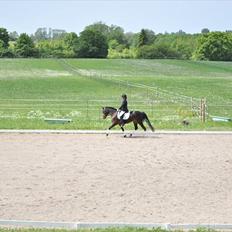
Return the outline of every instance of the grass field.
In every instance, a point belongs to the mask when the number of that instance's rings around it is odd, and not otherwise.
[[[210,115],[232,117],[232,62],[203,62],[168,60],[117,60],[95,59],[71,59],[67,60],[45,59],[0,59],[0,128],[11,129],[106,129],[111,121],[101,119],[101,107],[106,105],[118,107],[120,103],[120,95],[124,92],[128,94],[130,110],[139,110],[147,112],[156,128],[161,129],[184,129],[232,130],[232,123],[212,122]],[[196,113],[191,111],[193,105],[197,108],[201,97],[206,97],[208,114],[207,122],[202,125]],[[52,118],[70,118],[74,120],[71,124],[57,125],[51,125],[44,122],[44,118]],[[190,126],[186,127],[181,124],[182,119],[190,120]],[[132,128],[128,124],[127,128]]]

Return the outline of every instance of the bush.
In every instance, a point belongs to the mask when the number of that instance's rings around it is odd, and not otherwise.
[[[112,49],[111,47],[108,51],[108,55],[107,57],[111,59],[123,58],[128,59],[132,58],[132,59],[137,57],[137,50],[134,48],[129,48],[131,49],[125,48],[121,51],[116,50],[118,49]]]
[[[2,49],[4,50],[0,50],[0,58],[14,58],[15,56],[15,54],[9,49]]]
[[[179,53],[174,49],[165,44],[160,44],[156,45],[145,45],[139,48],[138,51],[138,58],[149,59],[164,59],[168,58],[170,59],[179,58],[181,57]]]

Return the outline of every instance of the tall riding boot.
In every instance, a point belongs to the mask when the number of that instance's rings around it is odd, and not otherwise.
[[[122,128],[124,125],[124,121],[122,116],[120,119],[120,124]]]

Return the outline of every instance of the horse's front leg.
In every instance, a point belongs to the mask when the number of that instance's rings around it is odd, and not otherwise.
[[[108,128],[108,132],[106,134],[107,137],[109,134],[109,130],[110,130],[115,126],[118,124],[115,122],[113,122],[111,126]]]

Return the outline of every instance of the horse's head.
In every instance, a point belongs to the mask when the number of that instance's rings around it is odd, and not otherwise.
[[[109,111],[106,107],[102,107],[103,119],[104,119],[109,115]]]
[[[112,115],[112,113],[116,112],[118,110],[112,107],[102,107],[103,119],[104,119],[109,115],[113,116]]]

